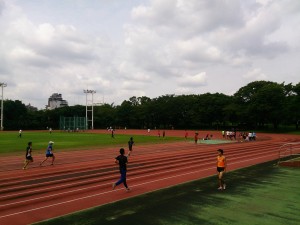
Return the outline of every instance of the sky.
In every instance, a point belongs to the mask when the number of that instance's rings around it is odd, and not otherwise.
[[[48,98],[54,93],[62,94],[63,99],[68,101],[69,105],[86,105],[86,96],[83,90],[94,90],[93,103],[105,103],[119,105],[133,96],[154,98],[169,94],[182,95],[212,93],[223,93],[230,96],[252,81],[263,80],[295,85],[300,82],[300,0],[125,0],[0,0],[0,83],[8,84],[4,89],[4,99],[19,100],[43,110],[48,103]],[[87,101],[91,101],[90,94]]]

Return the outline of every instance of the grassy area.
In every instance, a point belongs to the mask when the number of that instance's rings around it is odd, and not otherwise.
[[[117,225],[121,224],[140,225],[193,225],[197,224],[214,225],[223,225],[227,224],[234,225],[262,225],[260,224],[269,225],[293,225],[300,224],[300,216],[299,212],[300,198],[300,168],[286,168],[274,166],[274,162],[269,162],[228,173],[226,178],[228,189],[225,191],[216,191],[216,177],[211,177],[146,194],[133,198],[94,208],[47,221],[38,223],[40,225],[56,225],[60,224],[77,225]]]
[[[295,134],[300,135],[300,131],[292,131],[294,132],[289,132],[289,134]]]
[[[112,138],[110,133],[105,134],[101,134],[82,132],[77,133],[59,132],[55,132],[51,134],[42,131],[38,132],[28,132],[24,131],[21,138],[18,137],[18,132],[0,132],[0,154],[17,154],[25,150],[28,142],[31,141],[33,142],[33,148],[35,152],[43,151],[46,149],[47,145],[50,140],[55,142],[54,149],[65,150],[70,150],[95,148],[99,148],[111,146],[123,146],[127,149],[127,143],[129,139],[132,135],[123,135],[119,134],[115,135],[115,138]],[[174,141],[183,140],[182,138],[171,137],[167,137],[164,139],[152,136],[138,135],[134,135],[134,140],[136,144],[140,144],[170,142]]]

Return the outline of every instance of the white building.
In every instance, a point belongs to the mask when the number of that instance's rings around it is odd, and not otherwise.
[[[48,100],[48,105],[46,105],[46,109],[50,109],[51,110],[56,108],[65,107],[63,106],[68,106],[68,102],[62,98],[62,94],[57,93],[53,93]]]

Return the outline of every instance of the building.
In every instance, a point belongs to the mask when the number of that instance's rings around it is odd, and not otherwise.
[[[62,94],[57,93],[53,93],[48,100],[48,105],[46,105],[46,109],[50,109],[50,110],[63,107],[68,106],[68,102],[62,98]]]

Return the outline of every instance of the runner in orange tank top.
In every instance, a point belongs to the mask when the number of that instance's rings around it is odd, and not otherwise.
[[[222,154],[224,153],[222,149],[218,149],[217,151],[218,153],[217,160],[217,164],[218,180],[219,186],[218,190],[224,190],[226,189],[226,185],[223,176],[224,178],[224,174],[226,171],[226,167],[227,167],[226,163],[226,159],[224,155]]]

